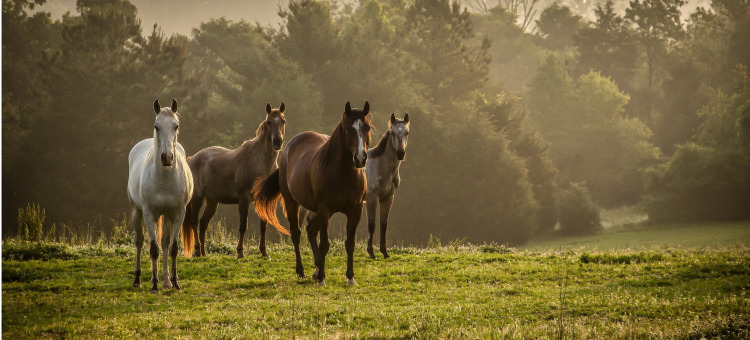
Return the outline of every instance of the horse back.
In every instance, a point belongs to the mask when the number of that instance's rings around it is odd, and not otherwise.
[[[280,179],[282,187],[282,192],[286,191],[298,203],[309,210],[316,211],[317,207],[315,194],[312,185],[312,169],[319,161],[319,155],[321,148],[329,138],[328,136],[311,131],[307,131],[294,136],[287,144],[283,152],[279,163]]]

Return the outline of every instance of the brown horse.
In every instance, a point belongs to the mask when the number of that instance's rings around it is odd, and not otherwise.
[[[307,231],[315,262],[314,280],[318,280],[318,286],[325,286],[325,259],[330,246],[328,235],[329,220],[333,213],[341,212],[347,216],[347,234],[345,244],[347,255],[347,267],[346,276],[350,285],[354,285],[353,256],[356,229],[362,213],[363,199],[366,192],[366,180],[364,170],[372,126],[369,116],[369,103],[365,102],[363,110],[353,109],[347,101],[342,118],[330,137],[314,132],[303,132],[291,139],[284,150],[279,163],[279,168],[266,178],[258,180],[254,186],[255,211],[258,215],[279,228],[279,223],[276,213],[277,202],[280,197],[290,224],[296,259],[296,272],[301,279],[305,277],[299,246],[301,232],[299,220],[299,208],[303,207],[317,214]],[[320,243],[316,240],[320,232]]]
[[[283,102],[278,109],[272,109],[271,104],[266,105],[266,118],[257,128],[255,138],[245,142],[234,151],[218,146],[212,146],[199,151],[187,160],[193,175],[195,189],[192,198],[188,204],[182,232],[183,244],[192,244],[197,239],[194,250],[197,256],[205,256],[205,234],[210,220],[215,213],[219,204],[238,204],[240,217],[239,238],[237,248],[238,258],[244,258],[244,237],[247,227],[249,206],[253,199],[252,192],[253,183],[259,178],[264,177],[277,168],[276,160],[282,145],[285,132],[285,105]],[[265,239],[267,223],[261,218],[259,248],[263,257],[268,258]],[[196,224],[201,207],[205,201],[206,206],[199,222],[199,229]],[[289,235],[289,230],[277,224],[275,226],[279,232]],[[193,249],[185,245],[184,250],[186,256],[192,256]]]

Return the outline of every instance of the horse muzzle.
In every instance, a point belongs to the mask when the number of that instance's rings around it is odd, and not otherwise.
[[[396,153],[398,160],[403,160],[405,156],[405,151],[403,150],[397,150]]]
[[[361,154],[355,154],[353,158],[354,164],[356,168],[361,168],[365,167],[367,159],[367,153],[365,152],[360,155]]]
[[[283,142],[283,139],[276,137],[275,136],[272,140],[272,145],[274,150],[280,150],[282,146]]]
[[[162,165],[165,167],[169,167],[172,166],[174,158],[174,155],[170,153],[162,153],[161,156]]]

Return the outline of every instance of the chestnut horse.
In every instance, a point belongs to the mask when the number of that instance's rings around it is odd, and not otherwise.
[[[368,150],[368,161],[365,169],[367,181],[366,207],[369,233],[367,251],[370,258],[375,259],[373,248],[373,239],[378,209],[379,207],[380,231],[380,242],[379,249],[385,259],[390,257],[386,245],[386,235],[389,215],[394,199],[395,194],[400,184],[399,167],[405,156],[409,131],[409,117],[406,113],[403,120],[397,119],[393,113],[388,124],[388,129],[374,148]],[[306,221],[309,226],[315,215],[305,211],[300,214],[306,216]]]
[[[173,99],[171,107],[161,108],[157,99],[153,105],[156,116],[153,128],[153,138],[142,140],[133,147],[129,156],[128,196],[132,211],[132,221],[136,234],[136,260],[133,287],[141,287],[141,253],[144,240],[143,227],[141,223],[145,223],[149,235],[152,275],[151,280],[152,286],[150,292],[158,292],[157,263],[160,251],[158,243],[160,239],[164,256],[162,271],[163,288],[180,288],[177,281],[176,259],[177,255],[180,226],[185,215],[185,207],[193,192],[193,182],[190,170],[187,165],[185,152],[182,146],[177,142],[179,122],[177,114],[177,102]],[[171,257],[171,276],[169,276],[167,251]],[[165,229],[162,233],[162,223]]]
[[[266,103],[266,117],[257,128],[255,138],[245,142],[234,151],[218,146],[207,147],[189,158],[188,163],[193,174],[195,191],[187,207],[182,236],[184,244],[195,244],[195,256],[205,256],[205,236],[209,221],[215,213],[219,204],[238,204],[240,217],[239,238],[237,249],[238,258],[244,258],[244,236],[247,229],[249,207],[253,199],[251,191],[254,182],[259,178],[264,177],[277,168],[277,157],[282,145],[285,132],[285,105],[283,101],[278,109],[273,109],[270,104]],[[267,222],[261,218],[259,249],[262,256],[268,258],[265,239]],[[193,249],[185,245],[184,252],[188,258],[192,255]],[[289,231],[279,225],[275,225],[279,232],[289,235]],[[205,201],[205,208],[198,225],[198,214]]]
[[[364,170],[367,158],[367,148],[370,142],[372,125],[369,116],[369,103],[365,102],[363,109],[352,109],[348,101],[340,122],[336,127],[330,137],[314,132],[303,132],[291,139],[284,150],[279,162],[279,168],[270,175],[257,181],[254,186],[255,211],[259,216],[276,226],[279,222],[276,213],[277,202],[281,196],[283,206],[290,223],[291,233],[296,259],[296,272],[300,278],[305,278],[299,246],[301,232],[299,220],[299,212],[300,206],[317,214],[307,231],[314,258],[315,270],[312,280],[317,280],[319,286],[325,286],[325,259],[330,246],[328,234],[330,216],[338,212],[345,214],[347,218],[347,234],[345,244],[347,255],[347,267],[346,276],[350,285],[355,285],[353,267],[353,257],[356,228],[360,220],[367,183]],[[321,238],[318,243],[318,232]]]

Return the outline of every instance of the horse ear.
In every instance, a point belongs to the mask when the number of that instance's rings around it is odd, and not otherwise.
[[[366,100],[363,108],[363,112],[365,116],[366,115],[368,114],[370,110],[370,106],[368,100],[367,102]]]
[[[351,114],[352,109],[351,108],[350,102],[347,102],[345,106],[345,115],[347,115]]]
[[[405,113],[403,120],[405,123],[406,124],[408,125],[409,123],[409,117],[408,113]]]
[[[285,111],[285,106],[284,102],[282,102],[279,108],[279,111],[282,113],[286,112]]]
[[[266,111],[269,115],[271,112],[272,108],[269,102],[268,104],[267,102],[266,107]]]
[[[158,99],[157,98],[154,102],[153,106],[154,108],[155,113],[157,114],[159,113],[161,109],[160,105],[158,101]]]
[[[390,118],[390,123],[391,125],[396,123],[396,120],[395,113],[392,113],[391,117]]]
[[[174,99],[173,99],[171,104],[171,108],[172,112],[176,113],[177,111],[178,105],[176,100]]]

